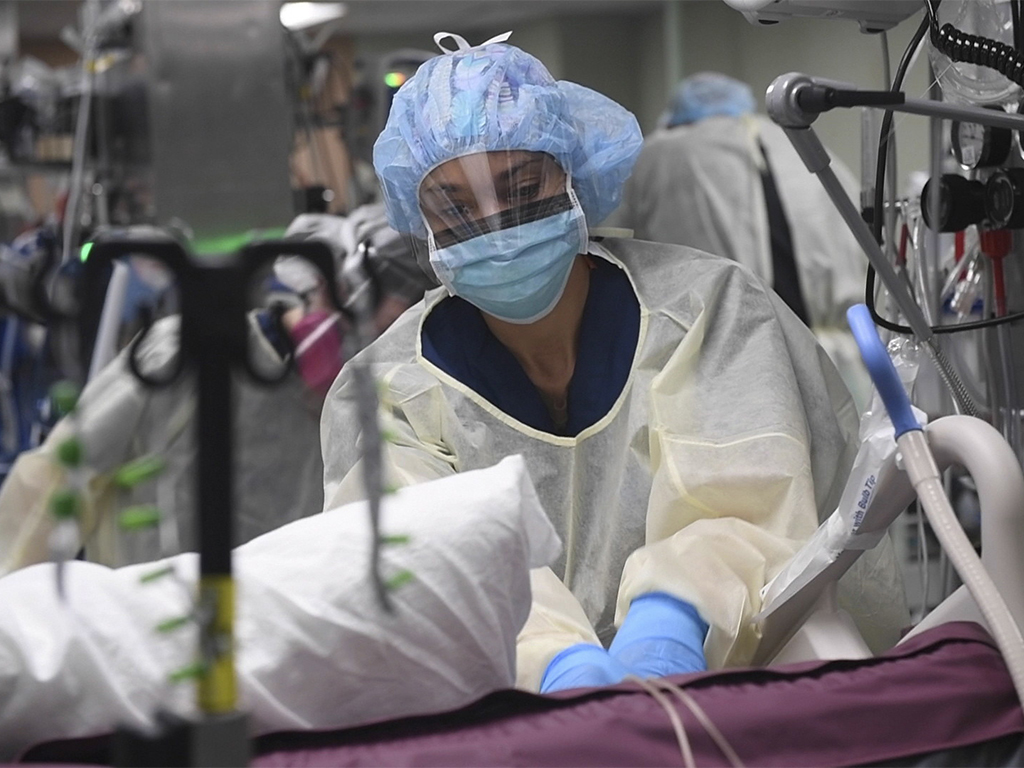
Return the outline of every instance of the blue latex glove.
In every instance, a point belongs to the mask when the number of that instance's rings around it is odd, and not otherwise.
[[[612,685],[622,681],[631,671],[610,656],[608,651],[599,646],[586,643],[580,643],[567,648],[554,657],[546,669],[541,681],[540,692],[544,693],[575,688],[594,687]]]
[[[702,647],[709,627],[692,605],[665,593],[656,592],[643,595],[633,600],[625,618],[609,649],[609,654],[636,675],[644,678],[702,671],[708,669]]]

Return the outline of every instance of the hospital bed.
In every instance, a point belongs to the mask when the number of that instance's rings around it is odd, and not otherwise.
[[[1019,765],[1024,758],[1024,717],[1000,653],[964,592],[955,593],[897,647],[878,657],[827,659],[828,654],[852,646],[830,622],[834,614],[826,597],[839,572],[850,566],[857,552],[847,552],[837,559],[833,569],[790,602],[789,610],[809,615],[803,629],[789,637],[788,654],[803,661],[773,660],[770,665],[670,678],[653,692],[634,683],[541,696],[513,690],[497,691],[462,709],[338,730],[269,734],[254,740],[254,765],[417,765],[670,765],[687,763],[679,735],[680,725],[695,765]],[[1004,499],[993,516],[988,478],[1004,469],[997,457],[985,466],[970,449],[992,436],[963,430],[965,417],[950,417],[931,424],[929,436],[943,464],[961,460],[976,475],[986,516],[982,531],[985,543],[1001,541],[1006,556],[1019,549],[1024,539],[998,539],[1020,522],[1022,497]],[[108,763],[109,737],[41,744],[24,755],[25,762]],[[902,508],[910,494],[896,467],[887,465],[871,520],[881,520]],[[1001,562],[1000,545],[985,550],[986,564],[1001,584],[1019,572],[1022,557]],[[778,612],[766,626],[766,641],[785,645],[786,632],[777,629],[785,614]],[[720,731],[724,751],[704,723]]]
[[[979,419],[963,416],[950,416],[936,420],[925,429],[940,472],[955,466],[965,469],[976,481],[984,517],[981,531],[983,563],[1020,626],[1024,617],[1024,517],[1024,481],[1014,454],[996,430]],[[835,588],[837,580],[850,569],[864,550],[852,547],[843,550],[802,589],[772,611],[762,626],[763,637],[754,662],[776,664],[823,658],[864,658],[870,655],[848,620],[836,609]],[[906,473],[898,467],[895,455],[888,457],[879,472],[877,495],[862,523],[860,533],[867,535],[887,530],[916,497]],[[950,621],[972,621],[985,625],[985,621],[966,587],[962,586],[913,628],[912,635]]]
[[[376,722],[348,729],[266,733],[253,742],[255,766],[305,765],[749,765],[1019,765],[1024,759],[1024,718],[1011,675],[975,601],[963,587],[949,597],[891,651],[872,657],[843,613],[835,607],[835,584],[862,553],[859,541],[885,530],[914,497],[906,474],[891,456],[880,469],[876,496],[849,548],[831,553],[829,562],[766,612],[757,666],[544,695],[501,689],[457,710]],[[1024,612],[1024,478],[1012,450],[991,426],[970,417],[953,416],[937,420],[927,428],[927,438],[939,469],[959,464],[972,474],[978,487],[983,513],[983,562],[1018,625]],[[106,763],[110,760],[110,736],[38,744],[21,757],[25,762]]]
[[[951,623],[925,632],[879,658],[855,661],[810,662],[767,669],[739,669],[673,679],[720,731],[743,764],[754,766],[937,765],[1017,765],[1024,754],[1024,719],[999,654],[985,632],[975,623]],[[271,734],[254,741],[255,766],[487,766],[520,765],[666,766],[684,763],[671,720],[660,702],[633,683],[610,687],[542,696],[510,690],[496,692],[463,709],[428,716],[393,720],[344,730]],[[104,738],[46,744],[28,752],[26,761],[107,763],[109,742]],[[706,767],[731,764],[691,710],[671,694],[665,694],[688,734],[694,764]]]

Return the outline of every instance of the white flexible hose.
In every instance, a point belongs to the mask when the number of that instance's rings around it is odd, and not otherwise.
[[[903,434],[897,441],[906,471],[926,513],[933,530],[977,604],[989,626],[1007,665],[1019,700],[1024,706],[1024,640],[1013,616],[961,527],[945,494],[939,473],[924,432],[914,429]]]
[[[88,374],[87,381],[93,380],[104,367],[118,354],[118,336],[130,278],[130,267],[122,260],[118,260],[114,264],[101,315]]]

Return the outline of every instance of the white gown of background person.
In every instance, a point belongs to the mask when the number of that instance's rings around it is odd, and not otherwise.
[[[639,239],[690,246],[737,261],[771,285],[774,279],[769,221],[761,175],[767,158],[789,228],[800,289],[813,333],[835,363],[862,411],[870,400],[871,384],[845,320],[845,311],[852,304],[863,301],[867,261],[851,233],[816,177],[808,171],[781,128],[763,116],[752,114],[753,98],[748,95],[749,110],[734,101],[720,108],[743,114],[717,114],[717,103],[698,103],[695,112],[708,114],[692,122],[659,129],[649,135],[624,192],[622,205],[609,217],[607,224],[632,229]],[[693,94],[702,79],[719,88],[750,90],[746,85],[716,73],[702,73],[684,81],[679,90],[689,88],[688,97],[712,100],[718,95]],[[853,200],[859,199],[858,185],[850,171],[833,156],[831,166]],[[672,107],[661,120],[672,124]]]
[[[125,349],[84,388],[77,407],[77,418],[62,418],[41,446],[19,456],[0,491],[0,575],[50,559],[49,536],[57,521],[48,508],[52,492],[68,483],[66,472],[56,460],[56,452],[63,441],[77,433],[84,449],[83,511],[77,522],[86,560],[114,567],[145,562],[197,548],[196,503],[196,421],[195,376],[183,376],[165,389],[149,389],[135,378],[128,366]],[[235,376],[234,459],[235,523],[233,542],[238,545],[289,522],[322,510],[321,462],[316,417],[310,395],[298,374],[289,375],[276,387],[257,385],[241,372]],[[166,377],[175,365],[179,343],[179,316],[171,316],[157,321],[137,352],[140,368],[154,378]],[[157,477],[126,491],[113,482],[118,467],[150,455],[166,465]],[[122,530],[118,514],[129,506],[155,504],[171,522],[170,527]],[[283,360],[260,329],[253,313],[248,317],[250,350],[254,364],[272,372]]]

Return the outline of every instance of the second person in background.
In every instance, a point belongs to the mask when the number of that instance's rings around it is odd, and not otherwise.
[[[685,245],[726,257],[745,265],[772,287],[814,333],[836,365],[862,411],[869,401],[871,385],[845,321],[846,308],[863,300],[867,260],[816,177],[808,171],[781,128],[755,112],[755,101],[749,85],[717,72],[702,72],[682,80],[659,123],[659,130],[648,136],[623,196],[623,203],[607,223],[632,229],[638,239]],[[855,200],[858,187],[850,171],[833,157],[832,167]]]

